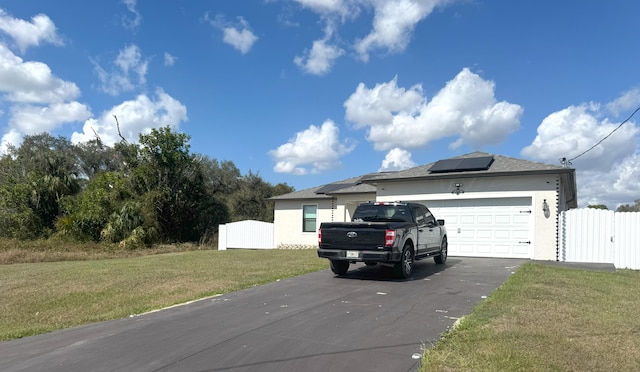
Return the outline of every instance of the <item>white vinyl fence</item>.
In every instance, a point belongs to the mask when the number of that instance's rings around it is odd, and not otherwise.
[[[248,249],[274,249],[274,233],[273,223],[251,220],[242,221],[219,225],[218,246],[218,250],[226,250],[227,248]]]
[[[616,212],[604,210],[585,208],[587,209],[577,209],[561,212],[558,231],[559,237],[559,261],[578,262],[613,263],[618,268],[640,269],[640,212]]]

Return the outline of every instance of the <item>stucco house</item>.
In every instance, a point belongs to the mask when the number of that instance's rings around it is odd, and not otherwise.
[[[472,153],[401,171],[368,174],[321,186],[274,197],[274,243],[275,247],[312,246],[317,245],[317,229],[322,222],[337,221],[349,221],[358,204],[369,201],[409,201],[425,203],[439,219],[445,219],[448,232],[450,256],[498,257],[549,260],[558,260],[558,216],[560,212],[577,207],[575,169],[480,152]]]

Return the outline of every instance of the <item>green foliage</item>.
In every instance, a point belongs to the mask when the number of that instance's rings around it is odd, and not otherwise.
[[[608,207],[606,205],[602,204],[598,204],[596,205],[588,205],[587,208],[593,209],[597,209],[608,210]]]
[[[249,172],[249,174],[243,177],[240,181],[239,189],[231,196],[230,200],[233,220],[237,221],[250,219],[268,222],[273,222],[273,202],[267,200],[274,196],[293,191],[293,189],[285,184],[280,184],[275,187],[265,182],[259,175]]]
[[[132,144],[123,140],[112,147],[104,145],[99,138],[75,146],[62,136],[56,138],[46,133],[27,137],[21,146],[9,148],[9,154],[0,158],[0,237],[24,239],[46,238],[55,230],[55,237],[80,241],[101,241],[120,244],[132,248],[157,242],[199,242],[213,241],[219,224],[235,220],[249,219],[273,221],[273,203],[268,200],[272,196],[293,191],[287,184],[273,186],[254,173],[243,176],[232,161],[219,161],[190,153],[189,136],[164,127],[139,136],[139,144]]]
[[[152,243],[155,239],[157,234],[155,227],[144,226],[144,218],[139,203],[133,202],[126,202],[119,211],[112,213],[105,227],[101,232],[102,239],[112,243],[118,243],[133,248]]]
[[[64,212],[71,217],[73,222],[69,232],[80,239],[87,237],[93,240],[98,241],[110,215],[120,208],[125,201],[133,199],[134,195],[132,191],[128,180],[122,172],[101,172],[89,181],[83,192],[76,196],[63,199],[62,203]],[[60,230],[57,225],[58,232]]]
[[[43,225],[36,213],[29,207],[30,203],[30,196],[31,188],[26,184],[17,184],[5,183],[0,185],[0,237],[16,239],[34,239],[45,234]]]
[[[616,211],[619,212],[640,212],[640,199],[636,199],[634,205],[630,205],[628,204],[619,206]]]

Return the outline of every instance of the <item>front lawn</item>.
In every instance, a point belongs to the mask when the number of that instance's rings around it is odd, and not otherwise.
[[[422,360],[422,371],[632,371],[640,369],[640,320],[638,313],[640,306],[640,271],[599,272],[553,267],[527,262],[508,281],[495,291],[470,314],[462,319],[457,327],[445,334],[444,338],[432,348],[427,350]]]
[[[124,317],[208,296],[230,292],[327,268],[326,260],[318,258],[315,250],[239,250],[217,251],[210,250],[181,252],[130,258],[0,265],[0,340],[4,340],[32,335],[88,323]]]

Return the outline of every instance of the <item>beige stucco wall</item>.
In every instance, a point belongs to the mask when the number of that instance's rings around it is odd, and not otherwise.
[[[314,199],[305,201],[301,200],[279,200],[275,202],[274,219],[274,243],[275,247],[287,246],[291,245],[296,246],[317,246],[317,229],[322,221],[330,221],[332,217],[332,199]],[[312,232],[302,232],[302,222],[303,221],[302,210],[302,205],[317,205],[317,218],[316,231]]]
[[[377,201],[392,201],[435,200],[468,199],[526,197],[530,197],[532,201],[532,209],[533,229],[531,239],[534,259],[549,260],[556,260],[558,200],[559,178],[555,175],[534,175],[532,176],[492,177],[482,178],[456,178],[427,181],[381,182],[378,185]],[[456,183],[462,184],[461,188],[465,192],[458,195],[452,194]],[[549,214],[547,218],[543,212],[542,205],[545,198],[549,207]]]

